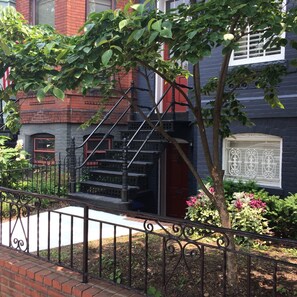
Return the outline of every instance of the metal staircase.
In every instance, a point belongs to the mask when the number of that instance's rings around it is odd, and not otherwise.
[[[166,94],[165,93],[158,103],[145,116],[151,120],[149,125],[145,120],[139,121],[129,121],[126,130],[120,131],[120,139],[113,141],[112,148],[106,151],[104,157],[98,161],[97,166],[84,170],[92,153],[81,165],[77,166],[75,156],[75,151],[84,146],[90,137],[96,133],[125,97],[137,88],[131,87],[109,112],[105,116],[102,120],[82,145],[76,147],[74,141],[72,145],[69,149],[70,179],[70,186],[71,192],[69,195],[72,199],[81,200],[107,209],[138,210],[150,212],[157,212],[158,178],[158,165],[160,157],[166,147],[167,142],[160,133],[156,131],[156,127],[162,124],[165,130],[170,133],[174,133],[174,119],[170,119],[166,118],[167,113],[171,106],[156,120],[155,110]],[[96,151],[107,137],[111,136],[121,119],[129,113],[134,108],[132,95],[130,104],[119,118],[105,135],[93,152]],[[86,177],[82,181],[81,176]]]
[[[71,198],[82,199],[105,208],[142,210],[154,212],[156,201],[154,189],[156,186],[158,160],[165,148],[167,143],[159,133],[155,131],[151,136],[151,139],[146,140],[147,135],[151,130],[142,129],[141,131],[129,146],[123,147],[123,141],[114,141],[112,149],[106,151],[104,158],[99,160],[97,168],[90,169],[88,173],[88,179],[80,182],[79,188],[79,192],[69,194]],[[135,125],[141,125],[141,121],[128,124],[128,130],[121,131],[121,137],[126,140],[131,139],[136,132],[134,129]],[[123,200],[123,180],[125,167],[127,172],[126,191],[126,196]],[[132,160],[134,162],[126,169]],[[142,150],[138,151],[142,145]]]

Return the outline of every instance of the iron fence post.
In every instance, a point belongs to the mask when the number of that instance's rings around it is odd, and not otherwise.
[[[61,153],[59,153],[58,166],[58,190],[57,195],[60,196],[61,192],[61,165],[62,167],[61,158]]]
[[[69,172],[70,182],[69,180],[70,185],[69,189],[70,193],[75,193],[76,191],[76,166],[75,147],[75,139],[76,138],[72,137],[69,152]]]
[[[86,204],[84,207],[84,222],[83,241],[83,277],[82,281],[83,283],[87,283],[88,281],[88,238],[89,220],[89,208]]]
[[[123,139],[122,156],[122,185],[121,198],[122,202],[127,202],[128,200],[128,177],[127,158],[128,149],[127,144],[127,139],[125,138]]]

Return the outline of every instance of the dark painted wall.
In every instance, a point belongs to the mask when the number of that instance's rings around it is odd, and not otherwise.
[[[279,96],[286,109],[271,109],[263,99],[263,91],[257,88],[253,85],[249,85],[241,89],[237,96],[246,107],[246,112],[254,123],[255,127],[245,127],[233,125],[231,129],[233,133],[261,133],[278,136],[283,139],[282,170],[282,189],[278,190],[272,190],[272,194],[287,195],[288,192],[297,192],[297,77],[296,68],[292,67],[289,62],[292,58],[297,58],[297,51],[287,47],[285,54],[285,61],[276,62],[286,65],[289,73],[288,75],[284,77],[278,88]],[[212,57],[208,58],[201,64],[202,68],[201,72],[203,77],[202,81],[205,82],[210,77],[215,76],[218,72],[218,68],[221,58],[220,50],[217,49]],[[205,164],[201,146],[197,134],[194,129],[193,133],[194,143],[194,158],[197,158],[197,165],[204,176],[209,176]],[[259,64],[252,66],[261,67]]]

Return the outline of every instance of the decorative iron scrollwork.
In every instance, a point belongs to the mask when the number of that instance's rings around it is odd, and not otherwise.
[[[195,225],[184,223],[174,223],[171,225],[165,224],[159,221],[145,220],[143,224],[144,230],[148,233],[154,233],[156,228],[163,230],[168,239],[179,241],[185,241],[191,243],[199,244],[200,241],[208,239],[212,239],[212,241],[217,243],[217,247],[222,248],[228,248],[229,246],[230,240],[227,234],[223,232],[209,226],[199,225],[200,224]]]
[[[9,227],[9,246],[17,250],[25,251],[29,251],[29,218],[32,212],[40,210],[41,204],[41,198],[35,196],[28,193],[13,190],[11,191],[8,190],[0,192],[0,199],[1,205],[6,204],[8,205]]]

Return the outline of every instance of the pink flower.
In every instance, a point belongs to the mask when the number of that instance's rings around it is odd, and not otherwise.
[[[213,194],[215,192],[213,187],[210,187],[209,190],[210,193]]]
[[[265,209],[266,207],[266,203],[261,201],[260,199],[252,199],[249,203],[250,207],[259,209],[261,208]]]
[[[243,206],[243,204],[239,199],[234,202],[234,206],[239,210],[241,210]]]
[[[190,207],[195,205],[197,201],[197,198],[195,196],[191,196],[189,199],[189,200],[186,201],[187,205]]]

